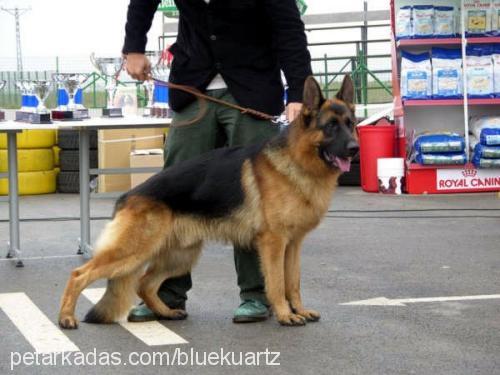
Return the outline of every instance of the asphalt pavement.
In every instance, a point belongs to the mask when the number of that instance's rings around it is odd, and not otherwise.
[[[302,259],[302,292],[306,305],[322,313],[321,321],[301,327],[281,327],[273,318],[261,323],[238,325],[232,323],[232,314],[239,302],[231,247],[219,244],[208,244],[193,274],[193,285],[187,305],[189,316],[186,321],[165,321],[151,325],[82,325],[76,331],[61,331],[57,326],[57,313],[63,288],[71,270],[86,261],[76,254],[79,229],[78,215],[79,203],[77,195],[50,195],[21,198],[21,226],[21,242],[25,268],[15,268],[12,260],[0,259],[0,374],[110,374],[117,371],[121,374],[371,374],[500,374],[500,197],[496,194],[433,195],[423,196],[387,196],[363,193],[357,188],[340,188],[324,221],[305,241]],[[92,237],[94,241],[112,211],[114,199],[92,199]],[[77,317],[82,318],[105,283],[100,281],[78,300]],[[0,251],[4,252],[9,232],[7,203],[0,200]],[[62,348],[66,353],[53,354]],[[48,216],[58,220],[42,220]]]

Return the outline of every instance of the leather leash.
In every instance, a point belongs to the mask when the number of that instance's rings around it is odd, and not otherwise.
[[[179,127],[192,124],[200,120],[204,115],[206,111],[206,101],[208,101],[237,110],[244,114],[249,114],[258,118],[271,121],[274,123],[279,123],[280,116],[273,116],[250,108],[246,108],[223,100],[212,97],[201,92],[196,88],[164,81],[159,79],[153,78],[154,82],[160,85],[169,87],[171,89],[179,90],[190,94],[196,97],[200,100],[200,111],[196,118],[188,122],[178,123],[173,127]]]

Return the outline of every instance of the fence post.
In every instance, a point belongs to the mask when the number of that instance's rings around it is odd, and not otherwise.
[[[56,56],[56,72],[58,75],[59,71],[59,56]]]
[[[95,108],[97,107],[96,94],[96,81],[97,79],[94,74],[92,86],[93,86],[93,108]]]
[[[325,79],[324,88],[325,96],[328,100],[329,96],[329,87],[328,76],[329,78],[328,71],[328,60],[326,52],[324,55],[324,69]]]

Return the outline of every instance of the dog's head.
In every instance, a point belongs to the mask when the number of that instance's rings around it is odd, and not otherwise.
[[[307,135],[306,137],[313,148],[312,153],[324,163],[331,171],[349,172],[351,160],[359,151],[359,146],[356,139],[355,130],[354,87],[350,77],[346,76],[339,91],[334,99],[325,99],[318,84],[311,75],[306,80],[304,88],[303,107],[296,125],[301,129],[302,136]]]

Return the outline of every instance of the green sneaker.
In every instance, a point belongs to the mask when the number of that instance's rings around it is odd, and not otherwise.
[[[248,299],[243,301],[240,305],[235,311],[233,319],[233,323],[247,323],[263,321],[267,320],[270,315],[270,309],[266,305],[261,302],[257,300],[252,300]]]
[[[142,302],[139,305],[134,307],[129,313],[127,320],[130,322],[146,322],[160,320],[165,320],[168,318],[158,316],[151,310]],[[178,307],[174,307],[177,309],[185,310],[185,303],[181,303]],[[177,320],[183,320],[187,318],[187,314],[180,316]]]

